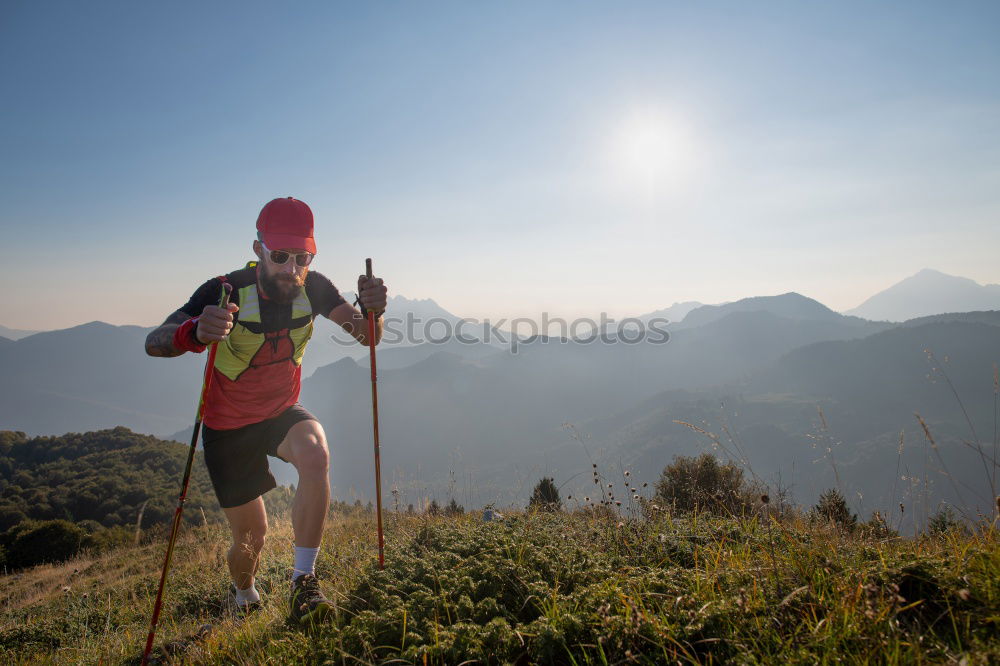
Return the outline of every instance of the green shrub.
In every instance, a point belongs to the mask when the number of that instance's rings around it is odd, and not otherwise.
[[[877,539],[881,539],[900,536],[895,529],[891,528],[879,511],[874,511],[868,521],[859,525],[862,531],[863,536]]]
[[[455,498],[451,498],[449,503],[444,510],[444,515],[448,517],[454,517],[464,515],[465,511],[464,507],[458,504]]]
[[[68,521],[62,519],[46,521],[25,521],[10,529],[2,536],[7,552],[7,566],[14,568],[22,568],[44,563],[63,561],[77,554],[83,545],[87,534],[84,529]]]
[[[660,504],[678,511],[704,511],[724,515],[742,515],[754,506],[754,498],[761,493],[755,484],[749,483],[744,479],[742,470],[732,462],[721,463],[717,458],[708,454],[703,454],[698,457],[677,456],[672,463],[665,467],[655,487],[655,497]]]
[[[952,507],[945,505],[940,508],[930,519],[928,523],[927,530],[928,534],[933,535],[941,535],[956,531],[964,531],[964,526],[956,513]]]
[[[844,497],[838,489],[829,489],[820,495],[818,503],[813,508],[810,515],[812,522],[827,522],[832,523],[844,529],[853,530],[857,525],[857,516],[851,512]]]
[[[117,547],[126,546],[132,544],[135,539],[135,534],[134,530],[121,526],[116,526],[109,528],[101,528],[86,536],[83,543],[83,547],[94,553],[102,553]]]
[[[562,501],[553,478],[549,477],[543,477],[535,486],[527,508],[542,511],[559,511],[562,507]]]

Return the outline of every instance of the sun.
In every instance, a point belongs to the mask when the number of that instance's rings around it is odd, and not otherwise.
[[[614,169],[617,174],[617,180],[639,187],[651,192],[666,192],[674,189],[685,181],[697,169],[698,157],[691,132],[682,121],[665,112],[656,110],[647,110],[631,113],[623,120],[615,133],[612,143]]]

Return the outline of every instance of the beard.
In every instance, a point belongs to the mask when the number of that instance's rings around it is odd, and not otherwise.
[[[275,274],[268,274],[265,269],[258,273],[258,278],[267,298],[279,304],[290,304],[301,292],[305,282],[305,275]]]

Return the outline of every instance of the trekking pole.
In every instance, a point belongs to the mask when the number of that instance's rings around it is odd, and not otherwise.
[[[380,471],[380,456],[378,418],[377,383],[375,341],[375,313],[368,311],[367,316],[367,340],[369,345],[370,357],[371,380],[375,471],[378,545],[378,552],[379,568],[384,569],[384,542],[382,520],[382,505]],[[372,264],[372,258],[366,258],[366,274],[369,279],[373,277]]]
[[[217,343],[212,343],[209,351],[193,430],[181,489],[174,515],[161,575],[149,631],[141,663],[143,666],[147,664],[152,649],[157,624],[162,605],[162,597],[169,567],[179,529],[193,464],[197,442],[201,429],[206,397],[211,381],[217,349]],[[223,283],[223,294],[218,307],[227,308],[232,287],[229,283]]]

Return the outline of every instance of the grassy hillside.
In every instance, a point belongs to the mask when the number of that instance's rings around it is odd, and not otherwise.
[[[64,519],[77,522],[91,520],[105,526],[134,525],[142,510],[143,527],[168,523],[173,513],[188,453],[188,446],[133,432],[123,426],[102,431],[30,438],[19,432],[0,431],[0,531],[27,519],[45,520]],[[223,520],[199,451],[188,494],[189,521],[203,521],[202,512],[211,520]]]
[[[50,437],[29,438],[22,432],[0,431],[0,566],[7,570],[47,562],[61,561],[84,547],[93,550],[157,537],[173,517],[189,447],[136,433],[122,427],[107,430]],[[193,467],[184,516],[189,525],[225,520],[214,495],[200,451]],[[264,496],[270,511],[284,511],[291,505],[291,489],[283,487]]]
[[[744,519],[697,516],[627,520],[580,511],[574,514],[512,514],[500,522],[482,523],[477,517],[437,518],[388,514],[386,570],[374,567],[374,525],[370,514],[332,515],[318,568],[340,605],[335,621],[308,633],[284,622],[291,540],[288,522],[274,520],[260,577],[265,610],[243,622],[228,618],[221,601],[227,584],[222,565],[228,537],[220,526],[188,527],[179,544],[157,643],[162,660],[174,663],[458,663],[468,659],[486,663],[721,663],[937,663],[968,658],[967,664],[1000,660],[1000,556],[995,523],[974,537],[954,531],[914,541],[812,525],[796,520],[767,520],[762,511]],[[144,640],[163,546],[152,544],[0,578],[0,658],[5,663],[126,663],[139,657]]]

